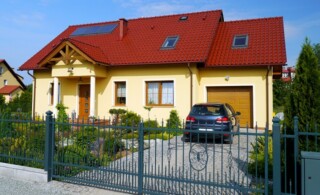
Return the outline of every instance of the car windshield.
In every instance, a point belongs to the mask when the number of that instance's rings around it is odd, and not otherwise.
[[[224,110],[222,105],[196,105],[192,107],[191,114],[194,115],[202,115],[215,116],[224,115]]]

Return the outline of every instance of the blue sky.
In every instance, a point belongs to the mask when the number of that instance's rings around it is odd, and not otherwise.
[[[118,20],[120,18],[124,18],[129,19],[134,18],[201,11],[222,9],[224,14],[225,21],[256,18],[282,16],[284,17],[287,54],[287,63],[290,67],[295,65],[303,42],[305,37],[309,37],[312,43],[320,43],[320,0],[310,0],[306,1],[298,0],[200,0],[168,0],[164,1],[146,0],[76,0],[2,0],[0,6],[1,10],[0,15],[0,57],[6,60],[15,70],[50,41],[70,25],[88,23]],[[32,81],[25,71],[19,71],[17,72],[25,78],[25,84],[30,84]]]

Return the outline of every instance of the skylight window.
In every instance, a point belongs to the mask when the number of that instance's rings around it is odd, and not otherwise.
[[[102,25],[90,26],[80,27],[75,30],[71,35],[72,36],[82,36],[86,35],[101,34],[111,33],[117,26],[117,24],[108,24],[106,25]]]
[[[247,47],[248,45],[248,35],[236,35],[235,37],[234,35],[233,44],[233,48],[240,48]]]
[[[179,38],[178,36],[171,36],[167,37],[162,46],[163,49],[169,49],[174,48]]]
[[[182,16],[178,19],[181,21],[184,21],[188,19],[188,16]]]

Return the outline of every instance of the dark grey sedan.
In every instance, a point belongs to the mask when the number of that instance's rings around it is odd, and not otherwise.
[[[184,141],[196,140],[194,139],[199,140],[200,138],[211,139],[222,139],[223,142],[228,143],[233,143],[233,134],[229,132],[234,132],[238,130],[239,118],[240,112],[235,112],[231,105],[224,103],[204,103],[200,104],[194,104],[186,120],[185,128],[184,133]]]

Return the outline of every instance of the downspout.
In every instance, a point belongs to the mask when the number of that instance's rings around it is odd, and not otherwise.
[[[269,76],[268,78],[270,70],[270,66],[267,67],[266,80],[266,114],[267,126],[269,129]]]
[[[29,76],[31,76],[33,79],[33,92],[32,97],[33,95],[32,102],[32,118],[34,121],[35,117],[35,105],[36,95],[35,97],[36,91],[36,79],[29,71],[29,69],[27,72]]]
[[[191,110],[193,103],[193,75],[192,71],[190,67],[190,63],[186,64],[188,65],[188,68],[190,76],[190,110]]]

